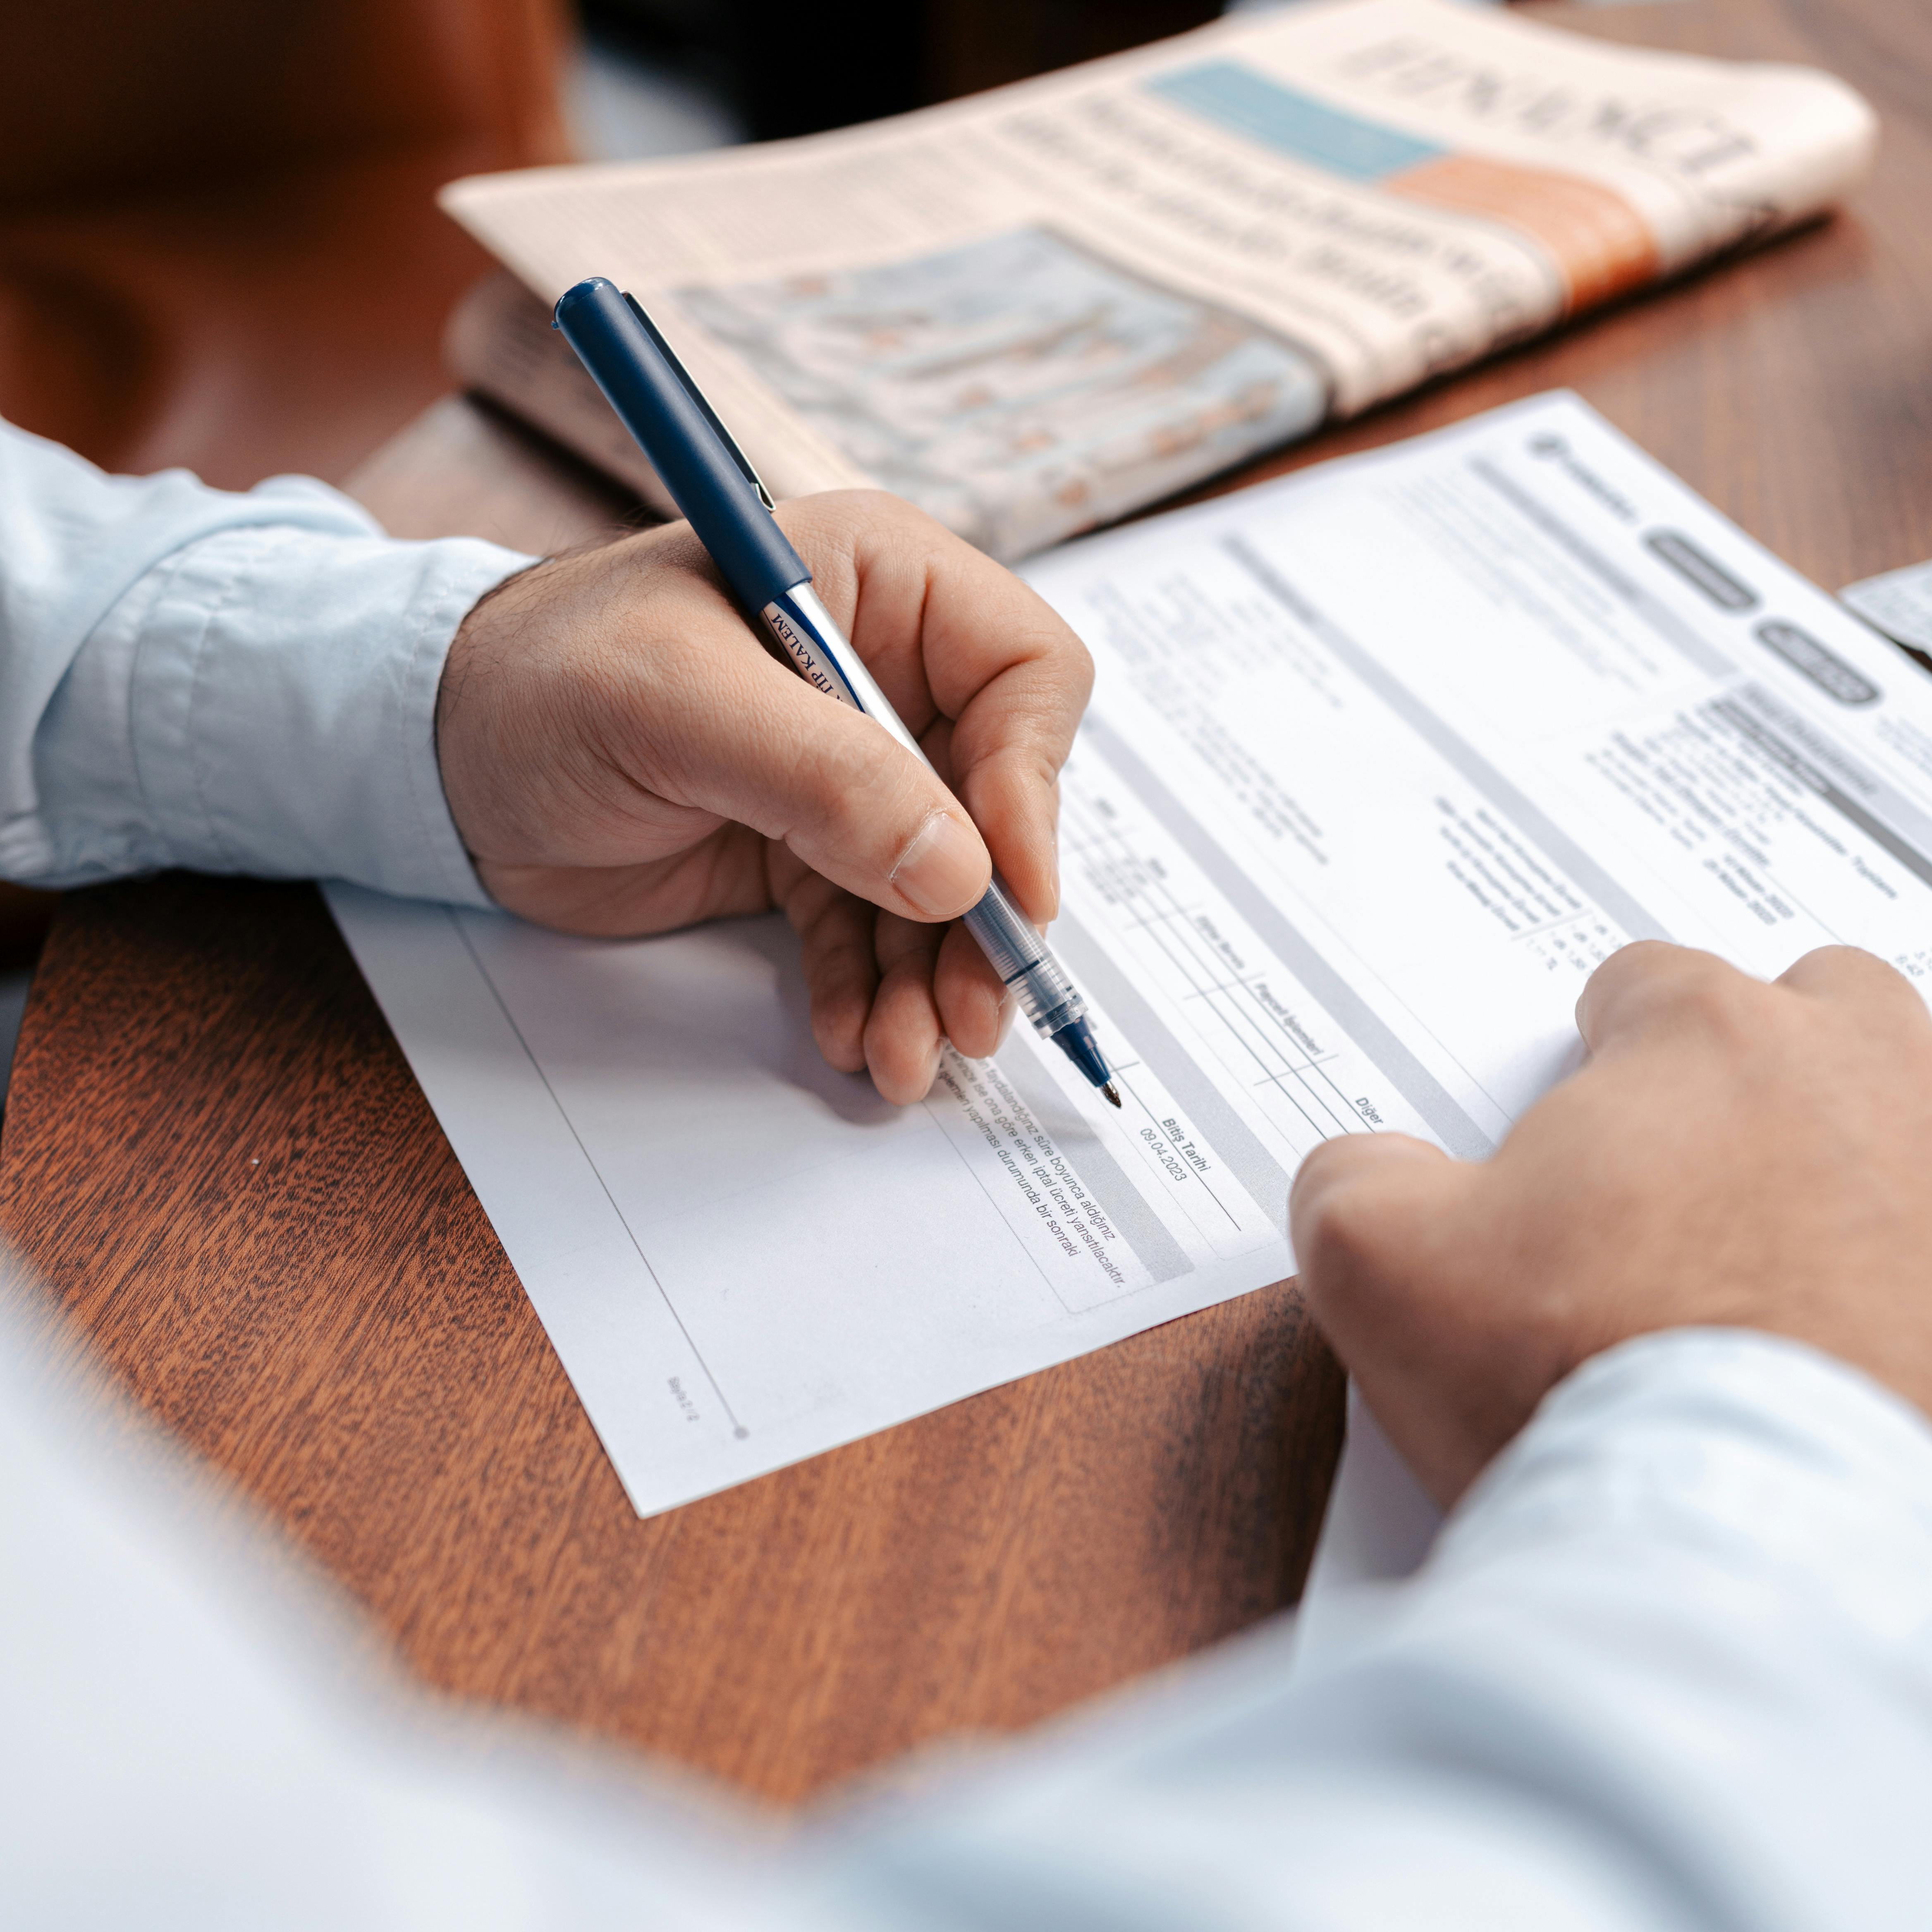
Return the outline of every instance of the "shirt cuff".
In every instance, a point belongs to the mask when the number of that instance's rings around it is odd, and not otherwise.
[[[83,646],[70,680],[77,702],[94,690],[103,700],[99,742],[122,740],[133,794],[124,815],[124,860],[218,872],[344,879],[393,894],[484,907],[490,903],[460,841],[443,794],[436,754],[434,715],[443,664],[458,628],[481,596],[536,560],[475,539],[406,543],[274,526],[231,529],[183,548],[125,596]],[[108,715],[116,692],[126,694],[118,719]]]
[[[1784,1586],[1885,1643],[1932,1628],[1932,1425],[1918,1410],[1861,1371],[1800,1342],[1750,1330],[1672,1330],[1635,1339],[1592,1359],[1550,1392],[1528,1426],[1464,1498],[1433,1551],[1424,1572],[1446,1581],[1521,1552],[1588,1540],[1664,1541],[1722,1568],[1783,1574]]]

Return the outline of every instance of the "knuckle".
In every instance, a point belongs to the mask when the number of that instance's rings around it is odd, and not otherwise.
[[[848,806],[855,790],[871,790],[878,782],[883,747],[860,733],[840,732],[826,734],[820,742],[817,755],[812,759],[815,787],[824,800],[835,808]]]
[[[1693,1028],[1721,1036],[1762,1024],[1768,989],[1714,955],[1660,941],[1640,941],[1622,948],[1600,970],[1600,994],[1641,1025],[1660,1023]]]
[[[880,813],[900,816],[920,808],[923,790],[921,770],[882,730],[863,728],[827,732],[806,752],[811,790],[820,810],[833,822],[852,826],[875,821]]]
[[[1088,646],[1071,627],[1056,620],[1048,629],[1043,644],[1043,656],[1057,682],[1064,683],[1064,698],[1055,713],[1066,708],[1065,700],[1070,700],[1075,710],[1083,710],[1092,690],[1095,674],[1094,661]]]
[[[1091,652],[1077,632],[1030,586],[1024,586],[1028,602],[1028,607],[1036,622],[1032,628],[1032,656],[1058,676],[1090,685],[1094,662]]]
[[[857,488],[846,493],[850,500],[869,518],[884,519],[910,526],[937,527],[934,518],[902,496],[881,488]]]
[[[1817,948],[1798,961],[1784,976],[1789,982],[1815,985],[1825,992],[1850,993],[1910,989],[1911,982],[1888,962],[1865,950],[1842,944]]]
[[[923,536],[928,541],[950,535],[934,519],[902,497],[887,490],[872,487],[854,487],[824,492],[800,500],[797,507],[806,518],[856,541],[877,538],[880,532],[890,532],[894,542],[902,542],[908,536]]]
[[[1604,976],[1640,974],[1662,970],[1686,956],[1687,950],[1661,940],[1640,939],[1628,942],[1617,950],[1598,970]]]

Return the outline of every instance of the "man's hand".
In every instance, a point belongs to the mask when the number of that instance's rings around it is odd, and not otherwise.
[[[1753,980],[1708,955],[1650,942],[1623,949],[1592,976],[1577,1009],[1588,1064],[1526,1114],[1491,1162],[1468,1166],[1403,1136],[1349,1137],[1318,1148],[1298,1174],[1291,1201],[1294,1239],[1312,1310],[1389,1435],[1438,1502],[1450,1503],[1522,1424],[1547,1389],[1594,1353],[1646,1331],[1700,1324],[1756,1328],[1806,1341],[1852,1364],[1932,1410],[1932,1018],[1908,981],[1870,955],[1843,947],[1814,952],[1771,986]]]
[[[1078,639],[1037,596],[998,565],[894,497],[842,492],[782,506],[778,520],[814,573],[814,587],[947,782],[942,783],[869,720],[820,693],[768,653],[738,614],[688,527],[681,524],[535,567],[478,604],[452,646],[438,704],[438,758],[454,819],[488,890],[509,910],[574,933],[639,935],[780,905],[800,934],[817,1042],[834,1066],[870,1072],[888,1100],[910,1102],[929,1088],[942,1036],[971,1057],[992,1052],[1005,1017],[1004,989],[957,918],[983,894],[995,860],[1024,910],[1043,926],[1057,911],[1057,778],[1090,687],[1091,664]]]

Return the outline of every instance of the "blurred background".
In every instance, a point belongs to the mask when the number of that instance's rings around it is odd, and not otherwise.
[[[290,470],[337,481],[451,385],[440,364],[440,334],[450,308],[490,264],[434,204],[436,187],[461,174],[560,162],[649,157],[820,130],[953,98],[1185,29],[1218,14],[1220,0],[828,0],[810,8],[757,0],[0,0],[0,417],[65,444],[107,469],[137,473],[179,464],[229,488]],[[0,1106],[28,976],[52,902],[0,884]]]
[[[1196,26],[1220,11],[1219,0],[830,0],[808,9],[766,0],[67,0],[57,8],[5,0],[0,17],[0,413],[111,467],[140,472],[178,463],[230,488],[290,469],[337,479],[446,386],[437,350],[443,317],[485,260],[434,206],[436,186],[461,173],[568,160],[634,158],[812,132],[950,98]]]

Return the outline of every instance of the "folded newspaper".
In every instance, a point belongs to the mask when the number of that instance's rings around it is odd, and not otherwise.
[[[448,352],[458,374],[665,508],[662,488],[548,323],[548,304],[586,274],[608,275],[646,304],[777,496],[869,482],[904,495],[998,557],[1011,560],[1132,510],[1623,293],[1821,214],[1856,184],[1870,164],[1876,122],[1858,94],[1818,71],[1630,50],[1448,0],[1317,0],[1282,12],[1239,16],[1153,46],[954,103],[835,133],[668,161],[538,170],[460,180],[443,190],[444,207],[514,272],[485,284],[453,321]]]

